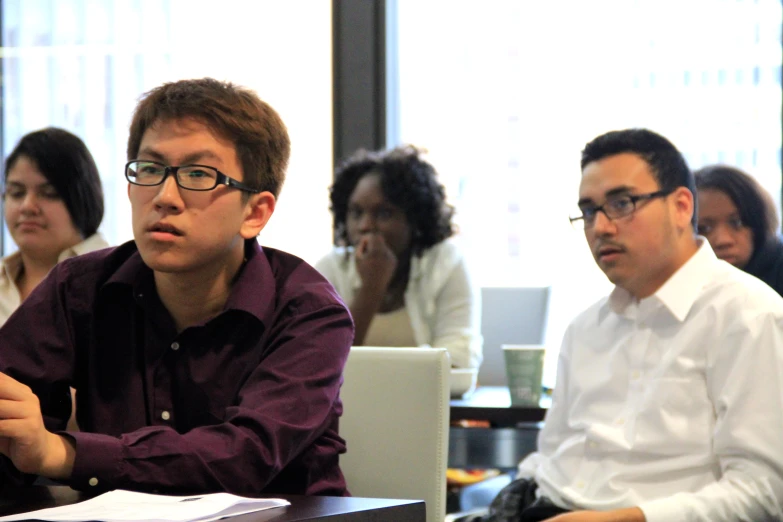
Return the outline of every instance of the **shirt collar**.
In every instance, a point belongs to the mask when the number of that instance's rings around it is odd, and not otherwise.
[[[274,294],[275,290],[274,279],[271,266],[256,239],[247,239],[245,243],[245,261],[233,284],[223,311],[232,310],[239,310],[249,313],[265,324],[264,318],[268,318],[273,311]],[[104,286],[117,284],[131,287],[134,294],[141,293],[155,289],[153,272],[143,261],[140,254],[134,244],[134,251],[106,282]]]
[[[94,251],[99,249],[108,247],[108,244],[100,233],[96,233],[78,244],[63,251],[58,257],[58,263],[66,259]],[[2,276],[11,281],[16,281],[22,268],[22,264],[21,251],[17,251],[2,260]]]
[[[275,280],[272,268],[261,246],[256,239],[245,240],[245,262],[234,282],[224,310],[242,310],[254,316],[263,323],[273,312],[274,295],[276,291]]]
[[[717,259],[708,242],[700,235],[697,239],[699,246],[697,250],[653,295],[641,300],[640,304],[648,300],[658,303],[668,309],[671,314],[680,322],[684,321],[704,286],[710,279],[711,268]],[[622,315],[635,300],[631,294],[626,290],[616,286],[609,297],[609,305],[614,312]]]
[[[2,276],[10,282],[15,284],[15,283],[22,269],[22,260],[20,251],[17,251],[2,259]]]
[[[58,262],[62,261],[66,259],[101,249],[110,246],[99,232],[96,233],[74,246],[62,251],[58,257]]]

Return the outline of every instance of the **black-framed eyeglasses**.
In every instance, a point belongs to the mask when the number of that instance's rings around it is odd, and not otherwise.
[[[573,227],[580,229],[589,229],[594,226],[596,217],[598,212],[602,212],[609,220],[613,220],[628,216],[634,213],[637,208],[637,203],[667,196],[674,192],[674,189],[667,189],[649,193],[636,195],[626,194],[610,196],[603,205],[599,206],[586,205],[580,208],[583,215],[568,217]]]
[[[219,185],[224,185],[252,193],[257,193],[261,191],[248,186],[224,174],[213,167],[202,165],[192,165],[170,166],[154,161],[144,160],[132,160],[125,165],[125,176],[131,184],[142,186],[154,186],[162,184],[169,175],[173,175],[178,186],[184,189],[194,191],[209,191],[214,189]]]

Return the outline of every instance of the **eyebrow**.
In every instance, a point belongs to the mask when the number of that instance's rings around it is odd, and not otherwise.
[[[209,150],[201,150],[188,154],[182,158],[181,164],[191,164],[204,159],[217,160],[217,162],[222,164],[218,155]],[[167,163],[166,157],[161,153],[151,148],[147,147],[140,150],[139,155],[147,156],[156,161]]]
[[[30,188],[36,189],[45,188],[54,188],[54,185],[50,182],[46,181],[37,185],[32,185],[31,187],[19,181],[7,180],[6,183],[6,187],[11,186],[25,188],[25,189]]]
[[[624,195],[630,193],[633,189],[633,187],[623,185],[623,186],[616,187],[607,191],[604,195],[606,200],[610,197],[620,195]],[[581,198],[578,202],[578,207],[586,204],[595,203],[592,198]]]

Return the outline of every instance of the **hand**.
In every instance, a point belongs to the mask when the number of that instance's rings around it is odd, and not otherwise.
[[[71,472],[76,450],[71,442],[60,436],[51,433],[45,429],[38,398],[29,387],[0,372],[0,452],[10,458],[16,468],[25,473],[37,474],[53,478],[67,478]]]
[[[394,253],[385,242],[382,235],[375,233],[369,233],[361,236],[355,248],[355,257],[356,267],[363,285],[371,286],[380,291],[386,292],[397,268],[398,260]]]
[[[556,516],[543,522],[645,522],[646,520],[642,511],[638,507],[604,512],[594,511],[576,511]]]

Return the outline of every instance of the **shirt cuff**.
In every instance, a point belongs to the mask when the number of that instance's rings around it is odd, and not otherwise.
[[[69,485],[75,489],[91,492],[106,491],[117,488],[114,484],[119,474],[123,448],[121,439],[101,434],[78,432],[64,432],[59,434],[70,437],[74,441],[75,447],[75,459]]]
[[[684,520],[683,512],[684,508],[682,501],[671,498],[664,498],[643,503],[638,506],[642,511],[645,517],[646,522],[671,522],[680,520]]]

